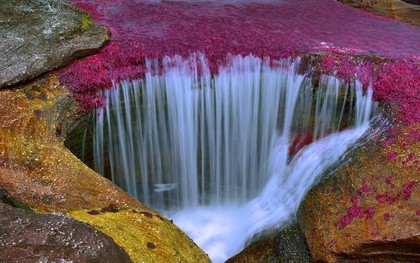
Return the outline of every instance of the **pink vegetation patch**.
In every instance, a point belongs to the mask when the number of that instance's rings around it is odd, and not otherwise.
[[[399,200],[403,200],[406,201],[410,199],[413,191],[418,185],[418,183],[416,182],[412,182],[402,185],[402,189],[399,191],[394,195],[387,192],[382,193],[375,196],[375,199],[380,203],[385,203],[392,204]]]
[[[420,63],[406,60],[399,60],[394,63],[381,63],[374,85],[374,99],[379,100],[394,102],[398,106],[400,113],[397,119],[409,124],[416,122],[420,122]]]
[[[362,187],[361,187],[357,190],[357,194],[360,195],[364,193],[368,193],[372,192],[372,190],[367,184],[367,180],[365,179],[364,178],[363,183]]]
[[[335,226],[341,229],[352,223],[357,218],[369,220],[373,219],[375,212],[375,208],[371,206],[364,206],[360,204],[361,197],[366,197],[374,195],[374,197],[378,203],[382,203],[391,205],[398,201],[408,201],[411,197],[414,190],[418,185],[418,183],[413,181],[402,185],[400,190],[396,194],[392,194],[388,192],[381,193],[375,195],[374,191],[368,186],[368,180],[363,179],[363,186],[356,190],[356,194],[350,198],[351,204],[348,208],[346,214],[340,217],[340,218],[335,224]],[[385,178],[385,184],[390,186],[392,188],[396,187],[389,176]],[[383,217],[385,221],[389,221],[392,217],[389,213],[385,213]]]
[[[366,88],[369,85],[373,86],[374,94],[374,100],[379,101],[387,101],[398,106],[399,112],[397,120],[409,124],[420,122],[420,65],[419,61],[399,58],[391,62],[374,63],[369,61],[362,61],[358,58],[353,56],[346,56],[336,54],[325,57],[321,63],[321,71],[326,74],[330,74],[347,81],[360,80]],[[413,134],[413,136],[418,136],[418,134]]]
[[[372,83],[372,80],[374,68],[374,63],[367,61],[361,61],[357,57],[338,55],[331,55],[327,56],[322,60],[321,65],[323,73],[333,75],[337,77],[345,80],[350,81],[358,80],[362,82],[364,86],[366,86]]]
[[[397,153],[395,152],[390,152],[389,154],[388,152],[387,159],[390,160],[395,160],[397,156]]]
[[[369,187],[369,191],[360,191],[363,187],[360,189],[358,189],[357,194],[350,199],[352,203],[352,204],[348,209],[346,214],[340,218],[340,220],[334,224],[338,227],[342,228],[350,224],[354,219],[359,218],[365,218],[369,220],[373,218],[375,211],[376,210],[372,207],[362,207],[359,205],[360,197],[363,193],[370,192],[370,188]],[[365,181],[364,184],[365,186]]]
[[[383,55],[395,58],[402,57],[409,59],[420,59],[420,29],[412,26],[380,17],[343,5],[334,0],[280,1],[269,0],[261,1],[252,0],[244,1],[221,0],[215,1],[169,1],[109,0],[97,1],[71,0],[76,4],[90,13],[92,17],[112,31],[111,42],[97,54],[74,63],[58,72],[62,82],[71,88],[74,95],[85,109],[91,109],[101,105],[101,99],[96,97],[97,90],[111,87],[114,80],[140,78],[144,73],[144,62],[146,58],[160,58],[177,54],[187,56],[194,52],[200,52],[206,55],[214,72],[228,54],[253,54],[260,57],[282,58],[301,53],[320,52],[347,54]],[[401,81],[399,75],[416,68],[404,69],[404,65],[386,66],[384,73],[375,85],[378,99],[395,99],[394,95],[402,96],[392,84]],[[371,68],[367,63],[366,67],[346,69],[348,74],[356,72],[363,76]],[[386,78],[388,68],[396,73],[392,81]],[[391,89],[390,95],[383,94],[382,89]],[[416,95],[404,88],[403,92]],[[403,110],[414,109],[406,105]]]
[[[395,187],[394,182],[393,184],[392,180],[390,176],[388,176],[385,178],[385,182],[388,186],[389,184],[393,189]]]
[[[313,132],[308,131],[304,131],[299,134],[294,135],[292,138],[289,149],[289,155],[291,156],[295,155],[298,151],[307,145],[313,142]]]

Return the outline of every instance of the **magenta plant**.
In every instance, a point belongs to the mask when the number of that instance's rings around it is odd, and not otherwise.
[[[369,83],[374,65],[368,61],[356,62],[353,55],[372,55],[379,54],[394,58],[401,57],[411,59],[419,57],[418,38],[420,29],[363,12],[343,5],[333,0],[299,1],[284,0],[278,3],[254,2],[235,6],[223,3],[162,2],[158,4],[127,0],[111,0],[93,1],[73,0],[71,1],[87,11],[93,19],[110,28],[112,34],[110,43],[97,54],[78,61],[58,72],[61,81],[70,87],[75,98],[86,111],[102,106],[103,102],[96,94],[98,90],[110,88],[113,81],[138,78],[144,75],[144,62],[146,58],[156,59],[177,54],[185,57],[194,52],[201,52],[208,58],[211,70],[215,73],[228,54],[253,55],[275,59],[315,52],[328,53],[341,55],[339,63],[332,57],[327,56],[323,64],[324,70],[343,78],[353,79],[358,78],[365,84]],[[396,64],[380,65],[378,78],[375,82],[375,97],[379,100],[395,101],[401,106],[402,120],[410,122],[418,120],[418,116],[413,118],[405,112],[414,110],[413,106],[406,105],[404,96],[415,96],[415,87],[395,87],[393,83],[404,83],[400,74],[404,74],[410,83],[417,78],[411,70],[418,70],[418,64],[405,60]],[[407,104],[415,102],[415,97],[409,97]]]

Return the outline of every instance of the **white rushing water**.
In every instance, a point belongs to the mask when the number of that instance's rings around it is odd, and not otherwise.
[[[143,80],[124,82],[103,93],[109,105],[97,112],[94,146],[95,166],[98,172],[104,174],[104,163],[108,162],[111,175],[115,182],[141,201],[166,214],[217,262],[221,262],[238,252],[253,235],[267,228],[281,226],[293,218],[303,197],[324,171],[339,160],[350,146],[367,130],[372,109],[372,90],[365,95],[359,81],[347,86],[334,77],[322,76],[317,90],[312,87],[310,79],[296,72],[299,64],[299,60],[267,61],[251,56],[243,57],[239,56],[231,57],[215,76],[211,76],[204,57],[195,55],[186,61],[178,57],[164,59],[162,69],[153,61],[148,62],[149,71]]]

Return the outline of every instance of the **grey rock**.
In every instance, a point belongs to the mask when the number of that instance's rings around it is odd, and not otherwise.
[[[73,219],[61,213],[47,214],[39,214],[13,207],[7,204],[0,202],[0,262],[99,262],[132,262],[127,253],[120,247],[109,237],[86,224]]]
[[[246,248],[238,254],[228,260],[227,263],[249,263],[253,262],[276,263],[287,263],[291,262],[308,263],[313,262],[307,245],[305,237],[302,232],[297,222],[295,222],[290,225],[280,230],[270,230],[263,233],[258,237],[254,238]]]
[[[43,73],[63,66],[79,57],[95,53],[109,38],[109,31],[91,20],[88,14],[67,2],[62,0],[0,0],[0,88],[33,78]]]

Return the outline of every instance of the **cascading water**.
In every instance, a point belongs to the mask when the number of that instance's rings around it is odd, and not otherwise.
[[[177,57],[164,59],[161,68],[157,62],[148,61],[148,72],[144,79],[130,82],[125,81],[104,92],[108,106],[97,111],[94,145],[95,163],[96,170],[103,174],[106,160],[114,181],[138,199],[169,216],[207,252],[214,261],[222,261],[238,252],[252,235],[266,228],[280,226],[292,218],[305,194],[325,170],[339,160],[345,152],[367,129],[372,109],[371,90],[364,96],[359,81],[346,86],[336,78],[323,76],[317,89],[312,88],[311,79],[296,73],[299,60],[265,61],[252,56],[229,58],[225,66],[220,68],[218,74],[211,76],[204,56],[194,56],[187,60]]]

